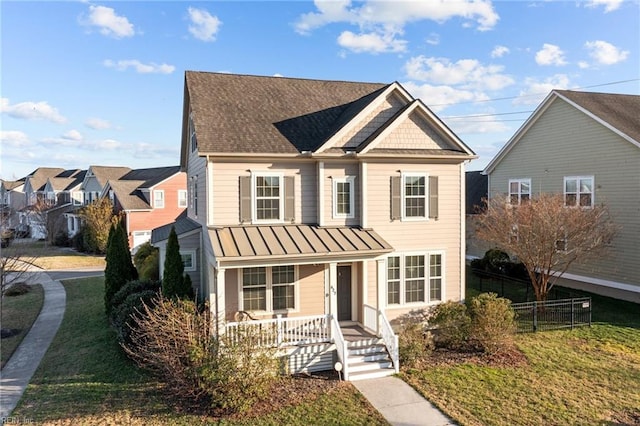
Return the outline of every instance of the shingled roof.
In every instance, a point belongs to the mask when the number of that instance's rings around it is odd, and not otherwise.
[[[573,91],[567,90],[555,90],[556,93],[581,107],[623,133],[640,143],[640,96],[634,95]]]
[[[65,171],[64,169],[60,168],[56,168],[40,167],[30,174],[24,179],[28,179],[30,186],[33,191],[43,191],[45,186],[48,179],[54,177],[59,174]]]
[[[170,166],[168,167],[161,167],[132,170],[121,177],[120,180],[132,180],[141,181],[139,188],[150,188],[180,172],[180,166]]]
[[[304,151],[313,151],[326,141],[386,88],[388,84],[316,80],[242,75],[187,71],[185,75],[185,99],[191,107],[199,151],[203,153],[263,153],[294,154]]]

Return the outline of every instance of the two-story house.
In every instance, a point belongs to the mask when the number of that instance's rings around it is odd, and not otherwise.
[[[0,183],[0,199],[1,203],[0,208],[2,222],[1,223],[3,229],[12,229],[16,230],[19,224],[19,216],[18,212],[26,206],[26,197],[24,191],[24,178],[15,181],[1,180]]]
[[[185,72],[181,167],[188,173],[188,213],[175,222],[185,266],[199,294],[209,302],[218,333],[232,333],[244,324],[276,324],[278,343],[287,345],[290,371],[331,369],[335,356],[343,363],[344,374],[349,380],[397,371],[397,340],[388,322],[447,300],[462,300],[465,296],[464,164],[477,156],[420,100],[414,98],[399,83],[379,84],[195,72]],[[345,344],[345,339],[355,328],[379,336],[392,360],[377,362],[382,371],[372,372],[353,346],[373,344],[369,339]],[[154,230],[151,242],[160,247],[162,265],[170,225]],[[262,321],[236,322],[245,312]]]
[[[640,96],[632,95],[553,90],[487,166],[484,172],[488,175],[489,196],[508,195],[511,203],[517,204],[543,191],[564,194],[567,208],[587,208],[599,204],[607,204],[612,218],[620,227],[617,237],[610,243],[610,255],[594,263],[574,265],[563,276],[562,285],[629,300],[640,303]]]

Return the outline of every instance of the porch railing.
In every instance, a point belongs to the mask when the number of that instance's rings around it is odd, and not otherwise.
[[[261,345],[270,346],[293,346],[305,344],[326,343],[331,341],[330,324],[330,320],[329,315],[322,315],[298,317],[289,317],[283,318],[280,314],[274,319],[257,320],[237,322],[228,322],[226,325],[226,337],[235,340],[249,335],[253,338],[259,337]]]
[[[344,338],[338,321],[335,317],[331,315],[331,333],[333,337],[333,341],[336,347],[338,359],[342,365],[343,380],[348,381],[349,377],[348,352],[347,342]]]
[[[365,327],[375,330],[377,334],[383,341],[388,351],[396,373],[399,373],[399,348],[398,337],[394,332],[388,320],[383,312],[369,305],[364,304],[364,317]]]

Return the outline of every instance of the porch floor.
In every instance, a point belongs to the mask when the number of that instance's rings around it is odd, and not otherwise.
[[[340,327],[343,334],[344,338],[347,342],[352,342],[367,339],[378,338],[375,335],[367,331],[359,325],[349,324],[351,325],[341,325]]]

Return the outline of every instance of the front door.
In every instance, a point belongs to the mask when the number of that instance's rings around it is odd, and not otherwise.
[[[338,276],[337,281],[337,311],[338,321],[350,321],[352,318],[351,311],[352,307],[351,284],[351,265],[347,266],[337,266],[337,272]]]

